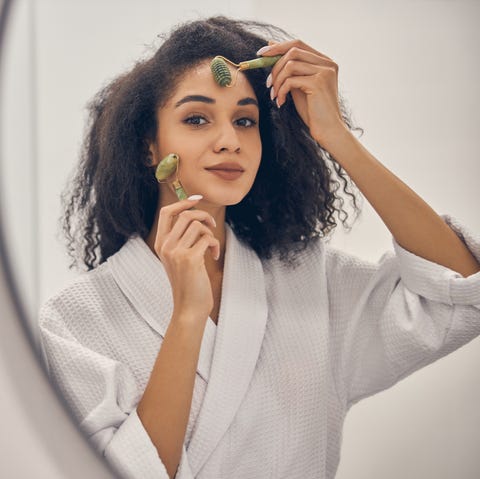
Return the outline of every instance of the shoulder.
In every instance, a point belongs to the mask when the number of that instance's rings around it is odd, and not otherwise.
[[[313,273],[317,273],[324,270],[326,254],[328,249],[323,238],[316,238],[311,240],[301,249],[292,254],[290,262],[283,260],[278,252],[274,252],[271,258],[261,260],[265,272],[269,274],[280,275],[288,277],[295,277]]]
[[[80,322],[84,327],[90,323],[98,322],[99,318],[111,315],[111,306],[121,299],[122,294],[112,275],[110,265],[106,261],[89,272],[81,273],[64,287],[47,300],[40,309],[38,322],[41,329],[57,330],[66,328],[73,331]]]
[[[372,274],[382,266],[390,268],[394,268],[396,264],[396,257],[394,251],[387,251],[382,254],[378,261],[369,260],[343,250],[331,243],[330,238],[319,237],[310,241],[304,249],[300,251],[295,255],[293,265],[288,265],[280,259],[278,255],[274,255],[271,259],[263,261],[265,271],[273,273],[278,273],[290,277],[304,275],[317,275],[320,273],[325,275],[327,280],[336,278],[340,280],[346,277],[364,277]]]

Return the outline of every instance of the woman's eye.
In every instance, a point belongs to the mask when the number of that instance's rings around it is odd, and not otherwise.
[[[199,126],[205,124],[206,122],[205,118],[201,116],[197,115],[193,115],[185,119],[184,122],[185,123],[196,126]]]
[[[182,121],[189,125],[196,126],[200,126],[204,125],[209,122],[202,116],[200,115],[192,115]],[[257,121],[251,118],[245,117],[234,121],[237,126],[248,128],[257,125]]]
[[[256,125],[257,123],[254,119],[248,118],[245,117],[238,120],[237,119],[237,124],[244,127],[252,127]]]

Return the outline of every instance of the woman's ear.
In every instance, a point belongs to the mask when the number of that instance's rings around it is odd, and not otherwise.
[[[148,151],[146,159],[146,165],[152,167],[156,166],[159,162],[158,158],[156,145],[155,142],[149,140],[145,140]]]

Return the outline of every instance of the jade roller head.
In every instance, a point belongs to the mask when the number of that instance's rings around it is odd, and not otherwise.
[[[231,87],[235,85],[239,73],[237,72],[250,69],[272,67],[280,59],[282,55],[277,55],[270,57],[262,57],[242,62],[238,64],[235,63],[222,56],[216,56],[211,62],[210,67],[215,80],[220,86]],[[228,64],[230,64],[236,68],[234,80],[232,77]]]
[[[161,160],[157,167],[156,166],[155,176],[158,182],[163,182],[174,173],[176,174],[178,170],[178,166],[180,158],[177,154],[171,153]],[[185,191],[177,176],[172,183],[176,194],[179,200],[186,199],[188,196]]]

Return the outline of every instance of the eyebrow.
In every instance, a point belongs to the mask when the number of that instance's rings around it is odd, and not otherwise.
[[[175,103],[175,108],[176,108],[185,103],[190,102],[203,102],[209,104],[215,104],[216,100],[212,98],[201,95],[188,95]],[[252,104],[258,107],[258,102],[254,98],[250,97],[246,97],[238,101],[236,105],[243,106]]]

